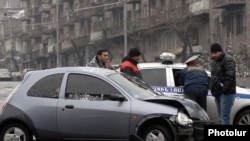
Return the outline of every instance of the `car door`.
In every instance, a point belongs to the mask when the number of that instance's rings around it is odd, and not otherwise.
[[[78,74],[69,74],[67,80],[65,84],[64,98],[60,99],[58,103],[58,124],[59,130],[63,137],[63,138],[72,139],[82,138],[87,139],[87,138],[104,139],[117,139],[119,140],[127,138],[129,134],[130,112],[130,102],[128,99],[124,101],[113,101],[108,98],[108,95],[113,94],[118,94],[122,95],[118,90],[106,81],[97,77],[88,75]]]
[[[158,92],[162,92],[163,94],[174,95],[179,95],[180,92],[181,94],[182,88],[175,87],[174,83],[173,72],[172,74],[172,69],[167,68],[163,67],[165,68],[141,68],[141,72],[143,77],[143,80],[149,84],[154,90]]]

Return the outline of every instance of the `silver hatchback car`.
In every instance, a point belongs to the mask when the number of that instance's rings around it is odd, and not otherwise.
[[[23,80],[13,91],[6,100],[1,110],[0,117],[0,141],[7,141],[12,140],[31,141],[34,137],[37,141],[84,140],[89,140],[126,141],[138,139],[149,141],[155,140],[164,141],[188,140],[193,139],[198,140],[202,140],[203,136],[203,125],[211,124],[208,116],[204,110],[196,103],[186,99],[169,97],[153,91],[146,83],[122,73],[107,69],[86,67],[65,67],[27,72]]]

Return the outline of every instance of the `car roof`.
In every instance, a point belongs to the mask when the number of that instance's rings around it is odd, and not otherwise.
[[[167,68],[165,67],[172,68],[182,68],[186,67],[186,64],[182,63],[178,63],[168,64],[164,64],[161,62],[147,62],[145,63],[139,63],[138,66],[140,68]]]
[[[185,68],[187,65],[184,63],[178,63],[168,64],[164,64],[161,62],[146,62],[144,63],[139,63],[138,66],[140,69],[144,69],[157,68],[168,68],[181,69]],[[205,69],[205,70],[207,73],[209,77],[211,74],[211,72],[209,70]]]
[[[83,66],[85,67],[64,67],[54,68],[42,70],[38,70],[30,71],[25,74],[26,76],[31,75],[44,76],[51,75],[49,74],[65,73],[69,72],[82,73],[80,72],[90,73],[96,75],[104,75],[102,76],[108,75],[116,72],[113,70],[103,68],[91,67],[87,67]]]

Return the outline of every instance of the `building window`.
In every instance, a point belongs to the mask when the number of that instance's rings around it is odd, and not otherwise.
[[[233,31],[234,27],[233,29],[234,25],[234,21],[233,23],[234,19],[233,15],[228,15],[227,18],[227,23],[226,21],[227,25],[227,35],[228,37],[232,35],[233,34],[235,33]]]
[[[236,17],[236,33],[237,35],[240,34],[244,32],[244,28],[243,15],[241,14],[237,14]]]

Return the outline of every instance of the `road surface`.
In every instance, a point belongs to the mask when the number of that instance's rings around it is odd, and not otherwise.
[[[11,92],[20,82],[16,81],[0,81],[0,105],[2,105],[2,104],[7,97]]]

